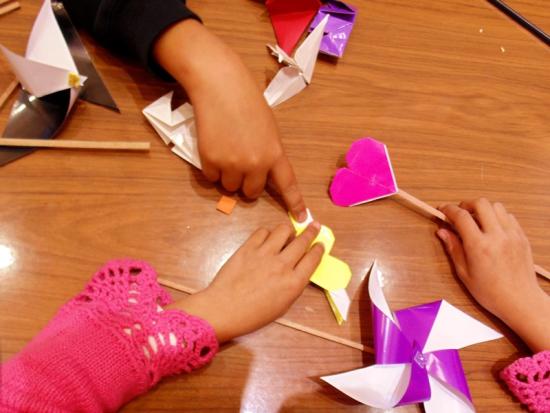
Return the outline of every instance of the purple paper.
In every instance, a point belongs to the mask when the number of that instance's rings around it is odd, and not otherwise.
[[[326,15],[330,15],[326,26],[324,35],[322,39],[320,50],[323,53],[337,57],[342,57],[348,42],[350,34],[354,25],[357,13],[357,8],[338,0],[327,0],[321,7],[311,24],[309,31],[311,32],[323,19]]]
[[[395,312],[395,318],[398,324],[386,316],[373,302],[371,306],[373,324],[376,364],[385,364],[409,363],[411,367],[411,375],[406,391],[397,405],[403,405],[423,402],[431,399],[431,391],[428,373],[442,382],[458,391],[466,398],[471,401],[471,397],[462,366],[456,349],[441,350],[427,353],[422,353],[442,303],[442,300],[412,307]]]

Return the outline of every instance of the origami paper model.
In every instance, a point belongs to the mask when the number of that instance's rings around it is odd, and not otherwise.
[[[363,138],[353,143],[346,155],[347,167],[338,170],[333,179],[329,190],[332,201],[339,206],[353,206],[397,194],[398,189],[387,148],[383,143],[371,138]]]
[[[378,408],[386,409],[407,404],[423,403],[426,413],[470,413],[475,411],[462,365],[457,350],[472,345],[501,338],[502,335],[454,307],[444,300],[412,307],[392,313],[384,296],[382,288],[383,276],[376,264],[372,269],[369,281],[369,293],[371,300],[373,333],[376,364],[365,368],[321,378],[325,381],[359,402]]]
[[[318,267],[309,280],[324,289],[328,300],[331,307],[339,324],[342,324],[347,318],[348,313],[351,300],[346,290],[352,275],[351,270],[346,263],[330,255],[335,239],[333,232],[327,227],[323,225],[318,235],[313,243],[319,242],[323,244],[324,248],[324,254]],[[313,220],[309,210],[307,210],[308,217],[304,222],[299,223],[289,214],[293,226],[297,235],[301,234]]]
[[[283,62],[289,65],[279,70],[264,92],[264,96],[270,106],[273,107],[287,100],[302,91],[311,82],[316,61],[324,29],[328,20],[328,15],[320,23],[298,48],[292,58],[283,50],[278,46],[267,45],[272,50],[272,54],[278,58],[279,63]]]
[[[197,137],[193,107],[189,103],[185,103],[172,111],[172,104],[173,90],[158,99],[145,108],[142,112],[146,118],[160,136],[166,145],[173,144],[172,151],[173,152],[197,168],[202,169],[198,149]]]
[[[357,12],[357,8],[337,0],[327,0],[320,8],[310,27],[309,32],[313,31],[327,14],[329,17],[328,22],[324,30],[324,34],[321,42],[320,51],[322,53],[336,57],[342,57],[347,44],[356,19]]]
[[[272,24],[277,40],[278,45],[288,54],[292,52],[302,35],[306,30],[309,24],[321,6],[320,0],[266,0],[266,6],[269,12]]]
[[[78,97],[119,111],[96,70],[65,10],[62,3],[45,0],[35,21],[28,42],[25,56],[21,56],[0,45],[0,49],[23,88],[12,110],[8,124],[4,133],[4,137],[15,137],[51,139],[57,134]],[[30,153],[34,149],[2,148],[0,152],[0,165]]]

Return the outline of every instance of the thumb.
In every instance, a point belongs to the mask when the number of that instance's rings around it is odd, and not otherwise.
[[[443,243],[445,247],[447,253],[450,257],[455,267],[456,272],[460,279],[465,282],[467,277],[469,276],[466,259],[463,247],[461,241],[455,233],[446,229],[440,228],[436,233]]]

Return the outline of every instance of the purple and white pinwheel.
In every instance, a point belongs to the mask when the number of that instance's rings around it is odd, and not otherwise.
[[[415,403],[424,403],[425,413],[471,413],[475,411],[459,355],[457,350],[468,346],[500,338],[502,335],[454,307],[444,300],[412,307],[392,313],[384,296],[382,288],[382,274],[375,264],[371,272],[369,283],[369,295],[371,299],[376,364],[369,367],[321,378],[325,381],[359,402],[378,408],[388,409],[397,406]]]

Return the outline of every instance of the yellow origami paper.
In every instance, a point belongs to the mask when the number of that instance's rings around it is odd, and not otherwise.
[[[324,247],[324,255],[318,267],[309,280],[325,290],[326,296],[339,324],[343,322],[345,318],[342,314],[340,303],[346,300],[339,300],[335,303],[336,294],[340,297],[347,297],[345,290],[349,283],[352,275],[350,267],[346,263],[330,254],[334,244],[335,238],[331,229],[322,225],[318,235],[312,243],[321,242]],[[305,222],[301,223],[296,222],[290,214],[290,218],[297,235],[301,234],[313,220],[308,209],[308,218]]]

